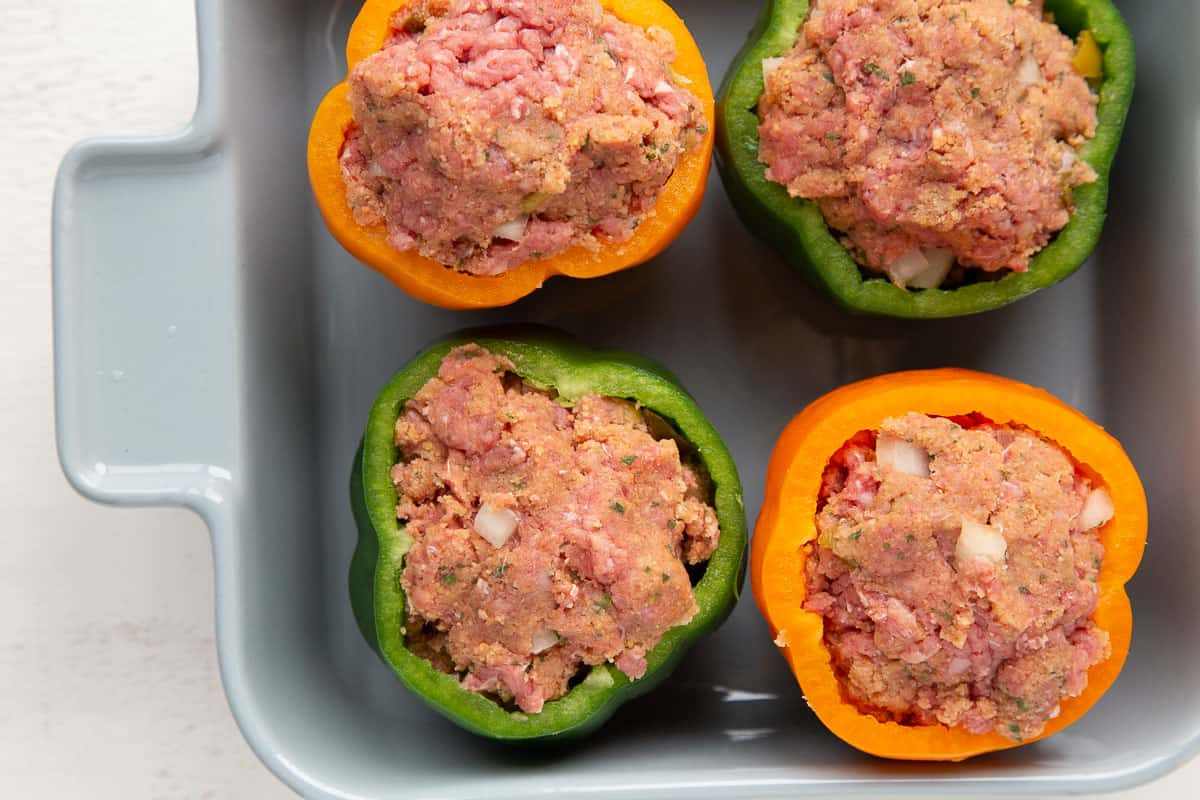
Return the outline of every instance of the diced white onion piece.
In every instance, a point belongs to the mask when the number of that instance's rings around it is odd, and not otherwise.
[[[769,76],[781,66],[784,60],[784,57],[774,57],[770,58],[766,58],[762,60],[762,71],[764,82],[768,80]]]
[[[502,547],[517,529],[518,521],[516,513],[509,509],[502,508],[498,509],[485,502],[477,513],[473,525],[476,532],[495,547]]]
[[[1018,72],[1018,82],[1023,87],[1029,86],[1038,83],[1042,80],[1042,76],[1041,69],[1036,58],[1032,54],[1028,54],[1021,63]]]
[[[558,643],[559,637],[555,632],[547,628],[543,628],[532,635],[532,653],[539,654],[552,647]]]
[[[675,91],[675,87],[671,84],[664,80],[660,80],[654,87],[654,92],[656,96],[660,96],[668,94]]]
[[[529,216],[522,216],[502,224],[495,229],[493,236],[495,238],[518,242],[524,237],[525,231],[529,220]]]
[[[930,477],[928,453],[922,448],[902,439],[885,434],[878,437],[876,445],[876,459],[881,468],[888,469],[920,477]]]
[[[1065,146],[1060,171],[1064,173],[1070,171],[1076,162],[1077,158],[1075,150],[1069,146]]]
[[[1111,497],[1105,488],[1098,488],[1091,491],[1087,497],[1079,517],[1079,528],[1085,531],[1101,526],[1110,520],[1114,514],[1114,507]]]
[[[907,286],[910,280],[929,269],[929,263],[923,252],[919,248],[914,248],[895,259],[888,267],[886,271],[893,281],[902,286]]]
[[[958,564],[963,565],[974,559],[983,558],[997,564],[1003,564],[1006,554],[1006,541],[1002,533],[997,528],[964,519],[955,549],[955,557]]]
[[[676,85],[685,86],[691,85],[694,82],[690,78],[677,72],[669,67],[668,68],[672,80]]]
[[[922,289],[931,289],[939,287],[946,278],[954,264],[955,259],[952,251],[944,248],[931,248],[921,251],[929,265],[925,270],[917,274],[907,281],[907,286]]]
[[[387,177],[387,171],[376,161],[372,161],[370,164],[370,174],[376,177]]]

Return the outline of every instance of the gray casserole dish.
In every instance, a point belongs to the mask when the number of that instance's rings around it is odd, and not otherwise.
[[[1191,478],[1200,472],[1196,301],[1200,296],[1197,147],[1200,16],[1193,2],[1121,3],[1139,45],[1139,88],[1114,176],[1107,231],[1093,262],[1065,282],[1007,309],[974,318],[919,324],[851,318],[837,311],[738,224],[714,175],[701,215],[674,246],[648,266],[584,284],[558,279],[515,307],[487,313],[451,313],[418,304],[348,256],[328,235],[309,198],[303,157],[309,117],[321,95],[343,75],[342,42],[357,8],[354,2],[199,1],[201,92],[194,123],[177,135],[158,139],[90,141],[75,148],[62,165],[55,199],[54,270],[58,444],[64,471],[77,489],[97,501],[127,505],[180,504],[201,513],[213,533],[220,660],[229,702],[247,738],[266,765],[297,791],[311,798],[526,797],[555,791],[628,798],[770,797],[833,792],[1022,795],[1104,791],[1146,782],[1194,754],[1200,740],[1200,539],[1192,534],[1200,503]],[[344,577],[356,536],[346,497],[346,477],[373,394],[412,353],[441,334],[467,325],[520,320],[556,325],[594,345],[643,352],[670,365],[700,401],[739,461],[750,520],[758,510],[767,458],[777,432],[802,405],[837,385],[889,370],[950,365],[989,370],[1046,387],[1107,426],[1127,446],[1151,493],[1152,541],[1131,590],[1137,623],[1129,663],[1110,693],[1078,724],[1045,742],[957,765],[891,764],[864,757],[829,734],[809,711],[751,602],[743,602],[719,633],[699,643],[666,686],[625,708],[597,735],[572,749],[530,752],[481,742],[440,719],[404,690],[360,639],[348,604]],[[677,0],[718,79],[753,23],[757,4]]]

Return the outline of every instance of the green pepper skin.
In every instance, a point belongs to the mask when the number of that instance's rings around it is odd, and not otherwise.
[[[623,353],[594,351],[551,331],[526,329],[517,336],[463,332],[422,351],[387,383],[373,405],[351,479],[351,499],[360,539],[350,567],[350,593],[356,619],[365,638],[406,686],[439,713],[472,732],[496,740],[569,740],[595,730],[623,703],[654,688],[664,680],[696,639],[720,625],[737,602],[745,568],[746,527],[740,479],[731,455],[697,405],[671,374],[647,359]],[[647,672],[634,682],[609,663],[591,668],[586,678],[563,697],[547,703],[539,714],[511,713],[483,695],[462,689],[456,676],[438,671],[406,648],[403,631],[405,598],[398,579],[412,539],[396,518],[397,495],[388,473],[397,458],[393,426],[405,401],[436,375],[442,359],[453,347],[473,342],[510,359],[523,379],[540,388],[553,388],[569,403],[588,393],[632,399],[664,416],[693,447],[711,476],[722,539],[693,590],[700,612],[686,625],[670,629],[647,656]]]
[[[862,314],[907,318],[941,318],[968,315],[1001,307],[1066,278],[1082,265],[1097,244],[1104,221],[1110,172],[1133,93],[1135,66],[1133,41],[1124,21],[1110,0],[1046,0],[1045,9],[1053,13],[1059,27],[1072,37],[1085,28],[1091,31],[1103,52],[1103,76],[1099,86],[1097,134],[1080,149],[1080,158],[1090,164],[1098,175],[1097,181],[1074,189],[1075,212],[1066,227],[1030,261],[1029,271],[947,290],[906,291],[879,277],[864,278],[856,262],[830,231],[814,201],[790,198],[785,187],[768,180],[758,157],[759,140],[756,107],[763,90],[761,60],[786,54],[793,46],[798,28],[807,15],[809,0],[768,0],[758,22],[724,78],[717,104],[717,163],[726,191],[744,224],[783,254],[807,279],[847,309]]]

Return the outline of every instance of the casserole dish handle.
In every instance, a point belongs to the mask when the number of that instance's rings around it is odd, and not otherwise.
[[[233,477],[237,412],[237,339],[231,314],[236,305],[234,229],[225,157],[212,129],[199,117],[180,134],[158,138],[91,140],[73,147],[61,165],[55,188],[53,228],[53,283],[57,440],[60,462],[70,483],[85,496],[103,502],[127,505],[178,504],[206,511],[225,500]]]

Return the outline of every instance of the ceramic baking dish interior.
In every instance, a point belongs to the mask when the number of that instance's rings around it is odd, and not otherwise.
[[[489,313],[452,313],[420,305],[345,254],[326,233],[309,198],[304,170],[306,123],[318,99],[344,72],[342,45],[356,2],[199,2],[202,89],[195,122],[177,137],[134,141],[94,141],[77,147],[62,165],[55,205],[54,273],[59,451],[67,476],[84,494],[106,503],[187,505],[206,517],[214,542],[219,650],[228,699],[245,735],[267,766],[304,795],[317,798],[524,797],[558,790],[625,797],[778,796],[831,791],[1022,794],[1108,790],[1148,780],[1195,752],[1200,734],[1200,537],[1193,536],[1200,498],[1191,481],[1200,471],[1197,233],[1197,8],[1186,1],[1123,5],[1140,47],[1139,90],[1114,178],[1110,217],[1101,250],[1076,277],[1010,308],[975,318],[922,324],[858,319],[837,312],[738,224],[714,176],[705,206],[685,236],[650,266],[582,284],[558,279],[516,307]],[[1047,387],[1103,423],[1125,442],[1151,493],[1151,542],[1131,589],[1137,621],[1130,661],[1113,689],[1083,721],[1046,742],[958,765],[896,765],[866,758],[830,736],[808,710],[748,598],[719,633],[701,642],[665,687],[623,709],[602,732],[578,747],[534,751],[491,744],[462,733],[407,695],[359,637],[347,602],[346,571],[355,537],[345,491],[348,471],[373,394],[416,349],[444,332],[470,324],[515,320],[556,324],[596,345],[641,351],[666,362],[681,376],[722,431],[741,467],[750,519],[758,510],[767,458],[778,430],[804,403],[839,384],[892,369],[953,365],[990,370]],[[756,4],[678,0],[718,79],[752,24]]]

